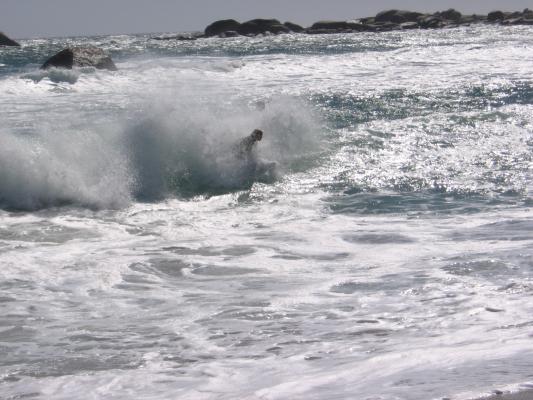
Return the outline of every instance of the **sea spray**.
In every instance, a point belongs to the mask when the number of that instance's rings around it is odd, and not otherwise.
[[[57,121],[53,124],[42,123],[38,131],[31,134],[17,135],[4,130],[0,131],[2,143],[0,150],[0,204],[6,209],[33,209],[68,204],[94,208],[117,208],[128,204],[131,198],[131,181],[128,170],[128,164],[116,128],[107,130],[104,126],[91,126],[76,129],[63,122]]]
[[[148,118],[131,126],[127,134],[135,177],[135,195],[138,199],[153,200],[172,195],[188,197],[198,195],[223,193],[234,190],[248,189],[254,182],[265,178],[237,157],[236,148],[238,142],[257,127],[265,131],[264,140],[257,144],[257,159],[277,163],[277,174],[273,178],[280,177],[283,172],[298,168],[298,161],[319,151],[321,133],[319,119],[311,107],[297,99],[286,97],[268,101],[264,107],[258,107],[244,101],[225,103],[221,101],[203,101],[198,98],[176,97],[172,100],[164,101],[151,108]]]
[[[57,118],[33,124],[23,130],[18,126],[6,126],[0,132],[3,145],[0,149],[0,204],[3,208],[29,210],[61,205],[71,205],[94,208],[120,208],[130,204],[131,200],[153,201],[175,196],[188,198],[200,195],[211,195],[250,188],[256,181],[272,182],[286,173],[306,167],[300,162],[320,150],[321,128],[317,112],[303,101],[289,97],[266,100],[267,105],[259,110],[250,99],[206,98],[200,95],[193,97],[186,94],[169,92],[164,96],[149,93],[128,105],[129,110],[115,114],[108,111],[95,113],[87,102],[73,109],[71,105],[63,105],[69,112],[67,119],[58,112]],[[235,145],[257,127],[265,130],[265,138],[257,147],[258,159],[277,163],[275,174],[262,175],[236,158]]]

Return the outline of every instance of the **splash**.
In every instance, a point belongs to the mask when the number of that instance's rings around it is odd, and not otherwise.
[[[155,201],[170,197],[189,198],[200,195],[212,195],[250,188],[256,182],[272,182],[291,170],[297,160],[317,148],[319,133],[317,121],[310,107],[293,98],[282,98],[271,101],[261,110],[245,102],[231,102],[211,101],[207,103],[184,97],[170,97],[166,100],[159,100],[140,114],[137,110],[125,119],[129,122],[114,121],[114,116],[103,114],[90,120],[85,112],[71,116],[67,120],[42,123],[28,133],[6,128],[0,131],[2,146],[0,150],[0,205],[5,209],[31,210],[63,205],[71,205],[93,208],[122,208],[134,201]],[[257,164],[250,165],[235,157],[234,145],[257,126],[265,131],[265,139],[258,147],[256,156],[259,163],[276,162],[276,171],[258,171]]]
[[[60,205],[71,204],[93,208],[115,208],[125,206],[131,199],[131,180],[128,170],[128,163],[120,148],[120,139],[106,131],[97,132],[54,127],[44,125],[38,134],[16,135],[9,132],[0,131],[3,146],[0,149],[0,204],[5,208],[31,210]]]
[[[223,104],[218,102],[200,104],[194,101],[176,102],[169,109],[169,103],[165,102],[154,109],[151,117],[131,127],[128,134],[133,171],[135,175],[135,197],[145,200],[159,199],[170,195],[189,197],[199,195],[210,195],[249,188],[255,182],[271,182],[279,178],[285,173],[297,168],[298,162],[308,154],[316,152],[319,146],[320,131],[318,119],[310,107],[293,98],[278,98],[259,108],[244,102]],[[237,158],[235,148],[237,143],[255,128],[261,128],[265,133],[264,138],[257,146],[254,163],[247,162]],[[262,167],[276,164],[275,172]]]

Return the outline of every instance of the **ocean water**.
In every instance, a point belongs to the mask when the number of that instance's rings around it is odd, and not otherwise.
[[[200,40],[192,42],[156,41],[141,35],[22,40],[22,49],[0,48],[0,399],[328,399],[391,400],[470,399],[498,390],[532,388],[533,378],[533,97],[533,27],[474,26],[445,30],[312,36],[308,35]],[[118,72],[85,69],[39,71],[39,66],[52,54],[68,45],[94,44],[110,52],[118,67]],[[276,162],[276,169],[265,174],[234,158],[233,145],[256,128],[264,130],[264,140],[257,145],[257,162]]]

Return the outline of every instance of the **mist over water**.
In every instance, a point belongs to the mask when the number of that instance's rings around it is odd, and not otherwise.
[[[145,35],[22,41],[22,49],[0,49],[0,398],[191,399],[470,399],[498,390],[517,390],[531,387],[532,216],[533,81],[530,76],[533,59],[531,27],[473,26],[447,30],[335,35],[289,35],[250,38],[210,39],[187,42],[151,40]],[[46,57],[70,44],[95,44],[110,52],[119,69],[115,72],[85,69],[39,71]],[[265,131],[250,163],[236,156],[236,144],[256,128]]]

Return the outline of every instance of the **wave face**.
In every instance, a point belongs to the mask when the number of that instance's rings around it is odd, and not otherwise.
[[[511,391],[531,388],[531,295],[533,291],[533,175],[533,132],[532,27],[482,25],[443,30],[327,35],[291,35],[187,41],[151,40],[149,35],[134,35],[21,40],[22,48],[0,50],[0,398],[59,400],[91,396],[95,399],[355,399],[408,400],[481,398],[494,390]],[[111,54],[119,71],[84,69],[39,71],[44,59],[68,45],[96,44]],[[236,155],[236,144],[258,127],[265,133],[250,162]]]

